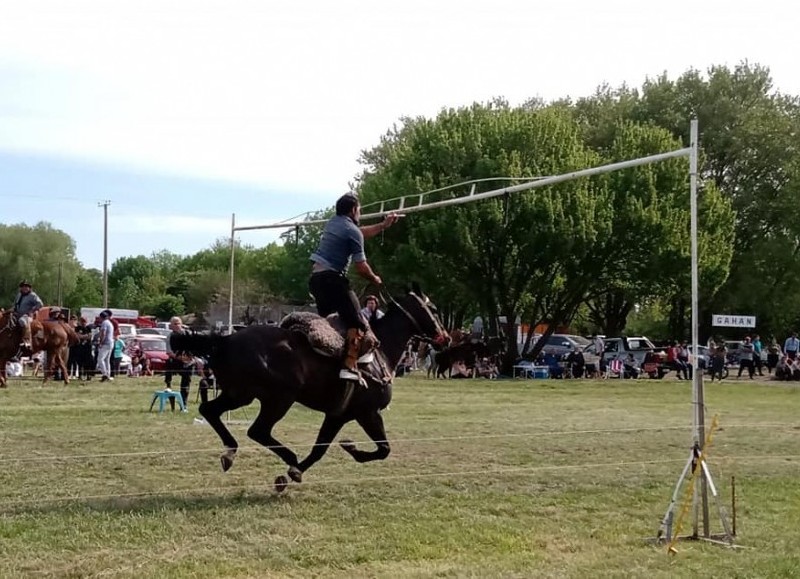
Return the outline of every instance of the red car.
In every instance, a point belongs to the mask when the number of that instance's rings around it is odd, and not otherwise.
[[[145,334],[127,337],[126,342],[126,352],[132,358],[135,356],[140,357],[144,356],[150,363],[151,369],[155,372],[164,372],[168,356],[166,338],[156,335]]]

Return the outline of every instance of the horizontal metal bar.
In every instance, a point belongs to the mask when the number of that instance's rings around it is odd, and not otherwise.
[[[423,205],[405,207],[401,212],[405,214],[447,206],[463,204],[507,194],[530,190],[581,178],[658,162],[674,158],[688,157],[692,151],[691,146],[668,152],[576,171],[559,175],[544,178],[534,181],[493,190],[468,196],[433,202]],[[327,219],[305,221],[277,223],[253,226],[239,226],[234,229],[240,231],[264,229],[291,228],[299,226],[320,225],[326,223]],[[380,218],[393,211],[383,211],[360,216],[362,220],[368,220]]]

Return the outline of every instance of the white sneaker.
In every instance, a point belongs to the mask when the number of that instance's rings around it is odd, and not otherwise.
[[[360,375],[348,369],[344,368],[340,370],[339,377],[344,380],[360,381]]]

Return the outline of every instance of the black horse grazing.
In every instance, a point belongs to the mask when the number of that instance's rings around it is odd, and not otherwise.
[[[325,454],[331,442],[347,422],[355,419],[377,446],[373,452],[359,450],[351,441],[342,441],[340,446],[359,462],[386,459],[390,449],[380,411],[391,401],[391,378],[410,338],[416,336],[442,344],[449,339],[428,299],[416,288],[391,303],[384,317],[373,324],[373,331],[381,342],[369,371],[372,376],[390,376],[385,380],[371,381],[368,388],[359,387],[342,413],[339,408],[344,386],[339,378],[340,358],[322,355],[313,348],[306,334],[276,326],[249,326],[229,336],[173,334],[170,339],[173,350],[209,357],[221,392],[215,399],[200,404],[199,411],[220,437],[226,449],[220,457],[225,472],[232,466],[238,444],[221,419],[222,413],[250,404],[255,398],[261,402],[259,414],[248,430],[249,437],[273,451],[289,466],[288,476],[297,483],[301,482],[303,474]],[[295,402],[326,414],[315,444],[308,457],[299,462],[297,455],[273,437],[272,430]],[[289,482],[283,475],[275,480],[276,489],[281,492]]]

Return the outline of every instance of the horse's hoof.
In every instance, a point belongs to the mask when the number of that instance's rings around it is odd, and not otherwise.
[[[223,472],[227,472],[233,465],[235,454],[235,450],[229,449],[222,453],[220,457],[220,460]]]
[[[280,493],[285,490],[289,483],[288,479],[284,475],[280,475],[275,478],[274,485],[276,493]]]
[[[341,440],[340,443],[341,448],[348,452],[350,452],[355,451],[356,447],[352,440]]]
[[[288,475],[294,482],[298,483],[302,483],[302,472],[298,467],[293,466],[288,469]]]

